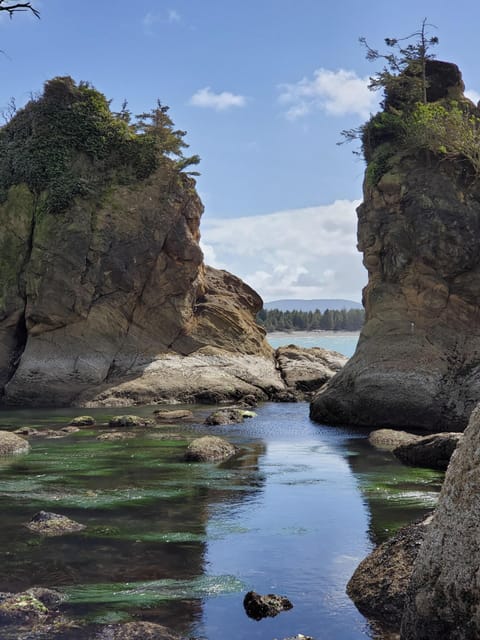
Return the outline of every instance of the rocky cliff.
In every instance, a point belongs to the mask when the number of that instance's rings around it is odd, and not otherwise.
[[[413,575],[409,588],[402,624],[401,640],[474,640],[480,637],[480,591],[479,574],[480,558],[478,514],[480,507],[480,408],[473,412],[463,438],[451,460],[435,513],[415,562]]]
[[[422,142],[425,127],[444,122],[447,126],[471,127],[473,136],[478,135],[478,109],[463,96],[463,83],[457,66],[432,60],[427,67],[429,104],[417,109],[416,121],[410,115],[410,122],[417,127],[418,147],[413,133],[406,130],[405,113],[389,107],[387,94],[384,113],[376,115],[364,130],[370,144],[364,190],[364,200],[358,209],[358,246],[368,273],[368,283],[362,294],[367,317],[356,352],[347,365],[317,396],[311,406],[311,418],[323,423],[416,428],[428,431],[464,430],[473,407],[480,398],[480,187],[477,170],[462,152],[456,152],[439,143],[435,150],[430,149],[432,137]],[[452,135],[452,145],[461,139]],[[427,123],[423,130],[420,115]],[[410,143],[403,142],[410,134]]]

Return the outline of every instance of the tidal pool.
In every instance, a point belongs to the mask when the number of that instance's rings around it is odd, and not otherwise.
[[[197,421],[188,425],[164,425],[147,429],[135,429],[136,438],[113,442],[95,439],[106,427],[86,428],[63,439],[31,439],[32,449],[29,454],[0,460],[1,560],[0,591],[19,591],[32,586],[56,587],[66,594],[65,612],[91,622],[109,622],[139,618],[158,622],[188,636],[217,640],[274,639],[302,633],[320,639],[350,640],[375,637],[368,624],[345,595],[345,585],[359,562],[375,544],[387,538],[395,529],[429,512],[435,504],[443,474],[399,465],[391,453],[375,451],[367,442],[366,432],[318,425],[308,419],[308,404],[264,404],[258,408],[256,417],[240,425],[208,428],[201,424],[209,408],[193,407]],[[181,457],[189,440],[206,433],[222,435],[241,447],[241,456],[220,465],[184,463]],[[0,411],[0,428],[13,430],[22,425],[57,429],[82,411],[64,410]],[[62,513],[88,526],[82,533],[44,539],[22,526],[40,509]],[[244,594],[252,589],[261,593],[273,592],[288,596],[295,608],[274,618],[257,622],[246,617],[242,605]],[[152,406],[127,410],[87,410],[101,422],[118,413],[152,414]]]

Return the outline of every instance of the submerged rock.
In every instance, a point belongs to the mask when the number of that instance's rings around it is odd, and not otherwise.
[[[417,556],[431,518],[427,518],[423,522],[410,525],[401,529],[388,540],[380,545],[363,560],[357,568],[347,585],[347,593],[361,613],[366,617],[377,621],[386,627],[395,630],[399,629],[406,599],[407,589],[412,575],[414,562]]]
[[[149,622],[136,621],[119,624],[107,625],[93,636],[92,640],[186,640],[186,639],[164,626]]]
[[[154,418],[156,422],[172,422],[179,421],[192,420],[194,416],[192,411],[188,410],[162,410],[158,409],[154,411]]]
[[[136,437],[136,433],[125,431],[113,431],[109,432],[105,432],[97,436],[96,440],[105,441],[119,441],[131,439]]]
[[[48,608],[41,602],[41,600],[31,593],[27,592],[13,594],[0,594],[0,624],[4,625],[11,624],[31,624],[45,618],[48,612]]]
[[[23,438],[13,433],[6,431],[0,431],[0,456],[19,454],[25,453],[29,451],[30,447],[29,443]]]
[[[471,412],[480,397],[480,327],[478,314],[480,283],[480,193],[479,182],[468,163],[459,157],[451,160],[445,155],[427,154],[415,147],[405,148],[392,127],[379,124],[381,115],[371,124],[372,139],[369,143],[363,202],[358,209],[358,246],[368,273],[368,283],[363,292],[366,319],[355,353],[342,370],[314,398],[311,408],[311,418],[325,424],[368,426],[382,425],[393,428],[422,430],[427,432],[462,431],[466,426]],[[461,75],[456,66],[439,61],[427,61],[427,83],[434,75],[437,83],[432,98],[456,95],[462,108],[478,118],[476,107],[461,92]],[[380,125],[374,136],[375,124]],[[440,101],[436,106],[445,108]]]
[[[450,462],[434,516],[416,560],[407,599],[401,634],[402,640],[473,640],[480,637],[480,584],[479,579],[480,553],[479,537],[480,489],[480,409],[478,406],[472,414],[469,425]]]
[[[463,436],[461,433],[454,432],[452,433],[442,433],[424,437],[417,440],[411,443],[404,444],[394,449],[394,455],[402,462],[409,465],[423,467],[440,470],[446,470],[450,461],[452,455]]]
[[[228,425],[243,422],[245,417],[252,417],[249,411],[242,409],[229,407],[229,408],[219,409],[208,416],[205,420],[205,425]]]
[[[226,440],[216,436],[203,436],[192,441],[188,446],[185,456],[185,460],[195,462],[216,462],[228,459],[238,453],[238,448]]]
[[[124,427],[143,427],[152,426],[153,422],[151,419],[145,418],[140,416],[132,415],[120,415],[112,418],[109,422],[109,427],[115,428]]]
[[[50,512],[40,511],[33,516],[30,522],[25,525],[31,531],[47,536],[56,536],[83,530],[87,527],[65,516]]]
[[[289,610],[293,608],[293,605],[287,597],[274,594],[261,595],[253,591],[251,591],[246,594],[243,602],[244,608],[248,616],[256,620],[260,620],[266,617],[274,617],[283,611]]]

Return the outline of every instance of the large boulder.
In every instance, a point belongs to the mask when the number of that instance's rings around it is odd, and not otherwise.
[[[434,516],[416,560],[402,623],[401,640],[473,640],[480,637],[480,585],[478,568],[480,564],[480,528],[478,515],[480,511],[480,408],[476,408],[463,437],[451,459]]]
[[[480,326],[478,312],[480,301],[480,191],[478,179],[469,179],[468,163],[425,154],[414,147],[406,148],[386,122],[391,113],[382,121],[378,115],[369,130],[373,135],[367,155],[368,164],[364,184],[364,199],[358,210],[358,246],[368,273],[368,283],[363,292],[366,319],[355,353],[342,370],[316,395],[311,407],[311,417],[321,423],[354,425],[372,427],[380,424],[386,427],[434,432],[445,431],[461,431],[466,427],[470,413],[480,397]],[[479,113],[463,94],[461,77],[456,66],[437,61],[430,68],[433,80],[431,99],[449,99],[453,95],[474,115]]]
[[[453,432],[455,433],[442,433],[424,437],[412,442],[403,444],[394,449],[394,455],[403,463],[413,466],[423,467],[440,470],[446,470],[452,455],[464,434]]]
[[[413,572],[413,564],[417,556],[431,518],[425,521],[407,526],[401,529],[388,540],[378,546],[360,563],[347,585],[347,593],[362,614],[368,618],[376,621],[386,628],[395,630],[399,629],[404,608],[408,586]]]
[[[18,435],[17,434],[5,431],[0,431],[0,456],[19,454],[28,452],[30,448],[28,441]]]

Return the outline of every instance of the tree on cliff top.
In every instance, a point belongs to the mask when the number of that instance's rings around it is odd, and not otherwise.
[[[166,114],[168,108],[160,105],[143,119],[130,122],[131,117],[124,104],[120,114],[111,111],[110,103],[104,95],[85,82],[76,83],[69,76],[54,78],[45,84],[43,94],[29,101],[24,108],[17,110],[7,124],[0,128],[0,203],[7,198],[11,186],[26,183],[33,193],[42,198],[43,206],[49,211],[60,212],[68,207],[76,196],[97,197],[110,183],[130,184],[147,178],[158,169],[166,185],[179,178],[179,174],[190,164],[198,164],[199,156],[185,157],[183,153],[185,132],[174,129],[173,122]]]
[[[13,4],[11,0],[0,0],[0,11],[4,11],[8,13],[11,19],[15,13],[28,11],[38,18],[40,18],[40,12],[32,6],[31,2],[13,2]]]

